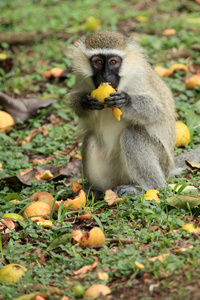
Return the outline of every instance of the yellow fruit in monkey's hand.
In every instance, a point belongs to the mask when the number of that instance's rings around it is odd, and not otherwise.
[[[100,84],[99,87],[91,92],[91,96],[94,98],[97,98],[99,102],[104,102],[104,99],[110,96],[111,93],[115,93],[116,91],[112,86],[107,84],[108,85]]]
[[[184,147],[189,144],[190,140],[190,132],[188,127],[183,123],[179,121],[177,122],[176,123],[176,131],[175,146],[178,147]]]
[[[112,86],[108,84],[104,85],[105,84],[100,84],[98,88],[92,91],[91,95],[93,98],[97,98],[99,102],[104,102],[105,98],[109,97],[111,93],[115,93],[116,91]],[[120,109],[116,107],[115,107],[111,110],[113,110],[113,116],[119,121],[122,113]]]
[[[119,121],[120,121],[120,117],[122,114],[121,110],[119,108],[115,107],[111,110],[113,111],[113,116]]]
[[[11,128],[11,126],[15,124],[15,122],[12,116],[8,113],[4,111],[0,111],[0,133],[5,132],[6,130]]]

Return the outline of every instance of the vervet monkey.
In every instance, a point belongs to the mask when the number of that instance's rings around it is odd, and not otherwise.
[[[166,180],[174,163],[175,117],[175,111],[174,102],[170,91],[163,81],[153,70],[145,58],[142,50],[136,42],[117,32],[102,31],[95,33],[88,37],[80,39],[79,43],[73,50],[73,66],[76,77],[76,83],[70,97],[72,107],[79,118],[79,128],[85,133],[82,148],[82,155],[84,175],[92,187],[103,192],[111,188],[120,195],[137,194],[141,192],[141,186],[145,189],[165,188]],[[98,87],[101,83],[110,83],[117,92],[110,95],[103,103],[91,97],[91,92]],[[121,121],[116,120],[112,115],[112,107],[118,107],[122,112]]]

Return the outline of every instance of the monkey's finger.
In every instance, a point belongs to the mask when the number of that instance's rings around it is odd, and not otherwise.
[[[100,102],[96,99],[91,99],[93,100],[90,100],[88,104],[89,104],[89,108],[93,110],[102,110],[104,107],[104,103]]]
[[[109,97],[110,98],[106,98],[104,102],[108,107],[121,107],[125,105],[126,105],[126,100],[125,98],[121,98],[121,99]]]

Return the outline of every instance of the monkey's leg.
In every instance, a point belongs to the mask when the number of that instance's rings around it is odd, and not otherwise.
[[[113,187],[112,176],[110,175],[111,171],[109,160],[106,156],[105,150],[102,147],[98,142],[96,138],[93,134],[89,133],[84,137],[82,148],[82,153],[83,167],[84,175],[87,179],[89,183],[89,187],[93,189],[102,191],[103,192],[111,187]]]
[[[166,156],[167,156],[161,144],[148,135],[145,129],[139,126],[132,126],[124,131],[121,139],[122,157],[126,169],[129,177],[130,184],[116,187],[115,191],[119,194],[123,195],[136,194],[141,193],[142,190],[135,186],[140,186],[146,189],[153,189],[166,186],[166,181],[164,173],[162,167],[162,160],[165,161],[167,160]]]

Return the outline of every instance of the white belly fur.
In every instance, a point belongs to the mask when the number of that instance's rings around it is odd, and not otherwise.
[[[87,155],[87,164],[86,175],[91,185],[103,191],[109,188],[112,188],[118,185],[128,183],[128,176],[124,167],[124,164],[122,165],[121,161],[123,161],[122,153],[120,145],[120,138],[123,131],[127,126],[127,124],[122,117],[119,122],[112,114],[112,109],[107,108],[102,111],[97,112],[95,120],[95,125],[92,129],[94,135],[90,139],[88,144]]]

